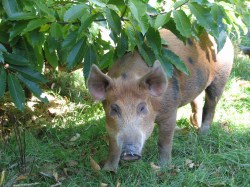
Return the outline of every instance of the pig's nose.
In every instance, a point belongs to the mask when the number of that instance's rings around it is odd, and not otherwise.
[[[138,147],[132,144],[125,144],[123,147],[121,156],[120,158],[125,161],[135,161],[140,159],[141,157],[140,151],[139,151]]]

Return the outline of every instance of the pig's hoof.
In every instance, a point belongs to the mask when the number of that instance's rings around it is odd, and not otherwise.
[[[108,163],[106,163],[103,167],[102,169],[106,171],[111,172],[117,173],[117,167],[115,167],[112,165]]]
[[[202,135],[206,135],[208,133],[210,126],[208,125],[204,125],[200,127],[202,128],[199,129],[199,134]]]

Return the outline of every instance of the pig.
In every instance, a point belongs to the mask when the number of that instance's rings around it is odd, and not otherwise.
[[[233,45],[228,37],[223,49],[217,52],[217,47],[214,38],[204,32],[200,37],[199,42],[191,38],[187,40],[186,45],[181,41],[172,33],[169,30],[163,29],[160,32],[161,37],[169,44],[165,47],[172,51],[180,57],[189,69],[190,75],[187,75],[175,69],[172,77],[168,78],[163,69],[160,62],[156,60],[152,67],[148,67],[137,51],[127,53],[112,66],[106,75],[96,65],[92,65],[89,77],[87,81],[87,85],[90,93],[95,101],[102,101],[104,110],[106,115],[106,129],[108,133],[109,143],[109,148],[108,157],[103,167],[104,170],[116,172],[118,168],[118,164],[120,160],[133,161],[140,159],[143,147],[146,141],[150,136],[154,128],[155,122],[159,127],[158,143],[159,161],[159,165],[163,167],[168,166],[171,162],[172,143],[176,125],[177,109],[191,102],[192,112],[190,119],[193,125],[198,128],[201,134],[205,134],[208,130],[212,122],[214,115],[216,106],[221,96],[232,67],[234,55]],[[203,98],[201,94],[205,89],[205,103],[203,108]]]

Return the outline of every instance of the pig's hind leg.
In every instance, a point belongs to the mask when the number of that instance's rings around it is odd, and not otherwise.
[[[201,135],[202,134],[206,134],[210,127],[212,123],[214,117],[215,111],[216,106],[218,102],[221,97],[224,90],[225,85],[227,80],[227,77],[218,77],[206,88],[205,93],[206,91],[205,100],[205,104],[203,108],[202,121],[202,123],[199,131]]]

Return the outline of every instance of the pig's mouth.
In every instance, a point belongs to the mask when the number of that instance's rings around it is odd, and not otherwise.
[[[127,161],[136,161],[140,159],[141,157],[141,155],[130,152],[123,152],[120,157],[122,159],[120,160]]]

